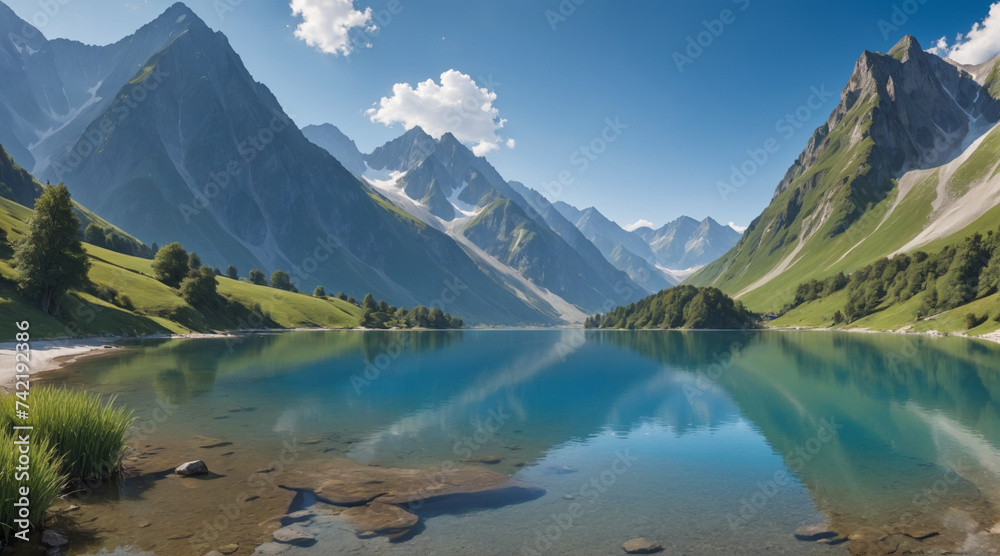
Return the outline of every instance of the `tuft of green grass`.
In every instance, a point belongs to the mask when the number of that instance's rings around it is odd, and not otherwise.
[[[29,504],[27,518],[33,529],[42,523],[45,512],[66,487],[67,477],[61,470],[61,461],[47,439],[31,437],[29,446],[30,472],[25,475],[18,475],[15,470],[20,465],[19,460],[21,454],[14,443],[16,439],[5,426],[0,432],[0,467],[3,471],[0,475],[0,540],[7,541],[21,527],[16,526],[15,520],[24,518],[20,513],[20,508],[13,506],[21,498],[20,487],[27,487]]]
[[[113,398],[104,403],[98,395],[64,388],[38,387],[32,389],[29,396],[30,416],[26,423],[34,427],[32,436],[49,443],[60,461],[61,472],[73,480],[86,481],[110,479],[119,473],[126,452],[128,432],[133,422],[132,412],[122,407],[115,407]],[[7,429],[14,425],[26,424],[14,419],[15,395],[0,396],[0,428]]]

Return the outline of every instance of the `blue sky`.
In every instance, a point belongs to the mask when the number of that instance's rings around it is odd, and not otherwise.
[[[298,124],[335,123],[366,152],[402,133],[404,124],[373,122],[370,110],[399,83],[416,84],[433,78],[435,86],[392,99],[380,112],[382,122],[418,121],[425,107],[412,105],[435,97],[445,71],[457,79],[467,76],[496,96],[484,95],[492,124],[505,119],[502,129],[492,129],[498,147],[485,154],[507,179],[519,180],[555,199],[583,207],[594,206],[624,226],[643,218],[658,226],[683,214],[746,225],[764,209],[783,174],[839,100],[839,94],[862,50],[886,51],[905,34],[914,34],[927,49],[944,36],[951,42],[990,13],[990,1],[848,0],[834,4],[796,1],[730,0],[611,1],[591,0],[466,0],[354,0],[353,10],[372,10],[365,27],[376,26],[368,47],[355,48],[349,55],[324,53],[295,34],[305,14],[313,13],[313,32],[327,32],[316,20],[324,6],[349,4],[351,0],[290,0],[306,10],[294,17],[289,1],[191,0],[186,3],[211,27],[225,33],[256,79],[267,85]],[[31,20],[48,4],[59,8],[40,27],[48,38],[65,37],[100,44],[116,41],[163,12],[172,2],[156,0],[3,0],[23,18]],[[971,59],[991,51],[997,28],[986,26],[960,55]],[[745,184],[729,168],[744,165],[752,171]],[[773,138],[778,148],[763,161],[759,149]],[[703,47],[686,51],[701,32]],[[490,122],[476,121],[472,135]],[[719,182],[733,185],[720,193]],[[755,163],[747,151],[757,151]]]

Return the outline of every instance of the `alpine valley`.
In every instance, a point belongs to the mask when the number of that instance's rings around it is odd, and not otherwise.
[[[627,233],[591,208],[583,220],[567,205],[554,206],[538,193],[503,176],[449,133],[434,139],[418,127],[366,155],[333,125],[310,126],[300,131],[265,85],[254,80],[224,35],[213,30],[180,2],[130,36],[104,47],[63,39],[51,40],[0,3],[0,142],[15,161],[43,181],[67,184],[75,200],[146,243],[179,242],[212,266],[287,270],[296,285],[307,292],[320,285],[360,297],[367,292],[400,306],[440,305],[474,325],[550,325],[583,322],[587,315],[632,302],[677,283],[685,270],[706,264],[737,242],[738,235],[707,220],[699,227],[689,218],[672,230]]]

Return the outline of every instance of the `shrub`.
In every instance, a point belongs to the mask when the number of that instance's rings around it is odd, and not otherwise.
[[[252,269],[249,273],[248,277],[250,282],[251,283],[256,285],[265,286],[267,285],[267,280],[263,272],[258,269]]]
[[[313,296],[318,297],[326,297],[326,292],[324,287],[322,286],[317,286],[314,291]]]
[[[165,246],[158,251],[154,259],[152,266],[155,276],[158,280],[171,287],[177,288],[190,271],[189,258],[186,252],[179,243],[174,242]]]
[[[132,301],[128,295],[120,294],[115,297],[114,304],[119,307],[128,311],[134,311],[135,307]]]
[[[27,477],[17,476],[14,471],[18,464],[18,454],[14,443],[16,439],[5,426],[0,432],[0,468],[4,470],[0,477],[0,499],[3,503],[0,507],[0,540],[7,541],[16,527],[14,520],[19,518],[12,503],[20,498],[20,488],[25,485],[29,490],[29,521],[33,528],[39,528],[45,512],[65,488],[68,477],[60,471],[62,462],[47,440],[32,435],[30,447],[31,469]],[[14,398],[11,394],[4,398]]]
[[[94,291],[95,296],[104,301],[114,304],[116,298],[119,294],[118,290],[112,287],[103,285],[97,285]]]
[[[30,423],[33,427],[33,439],[44,440],[50,444],[56,456],[61,459],[61,471],[73,481],[108,480],[119,472],[126,449],[127,434],[132,423],[132,412],[120,407],[114,407],[114,398],[103,404],[99,396],[90,393],[62,388],[38,387],[31,390],[30,399],[31,412]],[[8,430],[21,422],[14,419],[15,396],[2,396],[0,400],[0,429]]]
[[[237,268],[233,265],[229,265],[226,270],[226,276],[233,280],[239,280],[238,272]]]
[[[988,319],[988,315],[984,315],[982,318],[973,313],[969,313],[965,315],[965,323],[967,329],[971,329],[975,328],[984,323]]]
[[[183,298],[192,306],[198,308],[211,308],[217,306],[219,299],[217,293],[217,280],[214,272],[209,266],[204,266],[199,270],[195,271],[191,271],[190,275],[182,281],[180,288]]]
[[[279,270],[275,270],[272,274],[270,280],[270,284],[272,288],[288,291],[296,291],[295,285],[294,287],[289,276],[285,271]]]
[[[838,325],[836,324],[841,324],[845,321],[845,317],[843,313],[839,310],[838,310],[834,313],[833,318],[833,324]]]

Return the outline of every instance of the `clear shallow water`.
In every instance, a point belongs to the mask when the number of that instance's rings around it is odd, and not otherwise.
[[[330,458],[347,458],[370,465],[433,470],[449,464],[484,466],[546,490],[541,497],[480,497],[429,503],[415,510],[422,522],[405,542],[358,538],[340,518],[317,518],[303,526],[321,541],[309,549],[287,549],[286,554],[376,553],[381,554],[614,554],[627,539],[646,536],[681,554],[847,554],[847,545],[827,546],[795,540],[791,533],[802,524],[830,522],[844,535],[867,528],[919,525],[960,540],[994,526],[1000,488],[1000,346],[961,339],[810,332],[696,333],[547,330],[539,331],[397,332],[306,332],[223,339],[137,342],[113,358],[84,361],[45,379],[115,395],[136,412],[139,454],[132,477],[121,489],[86,497],[68,526],[79,529],[78,553],[125,545],[162,554],[203,553],[235,541],[244,555],[269,538],[261,523],[301,506],[304,498],[282,488]],[[158,473],[197,457],[218,474],[208,481],[181,480]],[[253,500],[226,514],[233,497]]]

